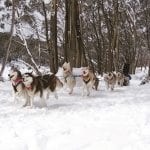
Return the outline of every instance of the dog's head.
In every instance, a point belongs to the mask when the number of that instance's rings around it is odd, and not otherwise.
[[[117,72],[116,75],[117,78],[122,78],[122,73],[121,72]]]
[[[22,78],[21,72],[16,68],[12,67],[14,68],[11,68],[8,75],[10,79],[10,80],[14,81],[18,79],[18,78]]]
[[[112,80],[114,77],[114,73],[112,72],[110,72],[106,74],[105,73],[104,78],[106,80]]]
[[[23,73],[22,80],[23,78],[23,83],[28,86],[29,85],[31,85],[34,79],[34,75],[33,77],[32,73],[25,73],[24,75]]]
[[[66,73],[67,72],[71,72],[72,70],[70,64],[70,62],[66,63],[68,62],[65,62],[62,67],[63,68],[63,72]]]
[[[84,76],[88,76],[90,72],[90,71],[89,67],[83,67],[82,70],[82,74],[83,78]]]

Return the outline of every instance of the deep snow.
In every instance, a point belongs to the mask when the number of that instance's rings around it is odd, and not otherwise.
[[[57,101],[52,94],[47,101],[48,107],[46,108],[40,108],[37,101],[35,101],[35,107],[31,109],[29,108],[22,108],[23,101],[21,100],[16,104],[13,103],[12,90],[10,81],[0,82],[0,150],[149,150],[150,148],[150,83],[140,86],[140,81],[144,73],[139,70],[132,78],[130,86],[126,87],[116,87],[114,91],[106,91],[103,79],[101,82],[100,80],[99,91],[92,91],[91,96],[89,97],[82,97],[81,94],[82,89],[81,84],[81,80],[78,78],[77,86],[72,96],[68,94],[66,89],[61,89],[58,93],[59,98]],[[8,72],[6,69],[4,75],[6,77]]]

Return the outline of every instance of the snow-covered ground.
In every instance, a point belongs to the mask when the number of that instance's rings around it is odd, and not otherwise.
[[[13,103],[11,83],[8,81],[0,82],[0,150],[149,150],[150,148],[150,83],[140,86],[139,85],[144,73],[142,73],[138,70],[137,74],[132,77],[130,86],[126,87],[116,87],[114,91],[106,91],[103,80],[100,83],[98,91],[93,91],[90,97],[82,97],[81,94],[82,88],[80,84],[80,79],[79,79],[73,95],[69,95],[65,89],[61,89],[58,93],[59,98],[57,101],[52,94],[47,101],[48,107],[46,108],[42,108],[38,107],[38,101],[35,101],[35,107],[31,109],[27,108],[22,108],[23,100],[16,104]],[[4,75],[7,76],[7,69]]]

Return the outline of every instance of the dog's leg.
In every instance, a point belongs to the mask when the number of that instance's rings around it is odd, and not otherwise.
[[[46,99],[50,99],[49,98],[50,93],[48,89],[46,92]]]
[[[106,82],[105,84],[106,86],[107,91],[109,88],[109,83]]]
[[[86,86],[84,85],[86,84],[83,84],[82,95],[83,97],[84,95]]]
[[[18,92],[13,92],[13,98],[14,104],[17,104],[18,102],[18,94],[19,96]]]
[[[72,94],[73,92],[73,87],[71,87],[70,90],[69,94]]]
[[[47,107],[47,104],[45,99],[44,96],[42,97],[40,97],[41,106],[43,107]]]
[[[30,96],[29,100],[29,104],[30,108],[33,108],[33,104],[34,96]]]
[[[54,94],[55,98],[58,99],[58,95],[55,89]]]
[[[85,83],[83,83],[82,96],[85,96],[85,92],[87,92],[87,89],[85,88],[87,88]]]
[[[114,89],[114,84],[112,84],[111,87],[111,91],[115,90]]]
[[[87,86],[86,88],[87,90],[87,96],[91,95],[90,94],[90,87]]]
[[[23,107],[27,107],[25,106],[30,105],[30,97],[27,95],[25,98],[25,105],[24,103]]]

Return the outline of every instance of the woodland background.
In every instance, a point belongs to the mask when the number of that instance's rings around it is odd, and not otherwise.
[[[150,0],[0,0],[0,61],[2,65],[0,72],[0,76],[2,75],[6,64],[14,60],[22,60],[23,62],[28,64],[35,69],[38,74],[40,75],[39,68],[42,64],[50,67],[51,72],[56,73],[65,60],[71,63],[72,67],[91,66],[93,70],[97,71],[100,75],[104,72],[113,71],[118,71],[122,70],[123,64],[126,63],[130,64],[130,73],[135,73],[136,67],[143,67],[150,66]]]

